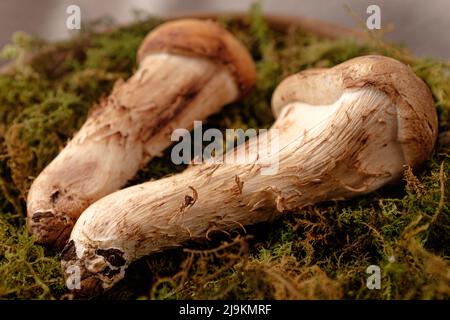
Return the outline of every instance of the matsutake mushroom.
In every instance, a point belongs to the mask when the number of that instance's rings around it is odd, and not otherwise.
[[[139,67],[135,74],[125,82],[117,82],[110,96],[93,109],[83,126],[56,158],[43,170],[33,183],[28,195],[27,205],[29,230],[37,239],[38,243],[61,247],[66,243],[74,224],[81,213],[93,202],[125,185],[151,158],[161,155],[163,150],[171,144],[170,135],[175,128],[191,129],[195,120],[201,120],[218,111],[225,105],[236,100],[247,92],[255,82],[256,74],[254,62],[245,47],[233,36],[213,21],[186,19],[166,23],[153,30],[141,44],[137,54]]]
[[[278,152],[266,155],[278,159],[278,173],[270,175],[261,175],[263,166],[255,162],[239,164],[226,162],[221,164],[212,163],[189,167],[185,172],[162,179],[130,187],[104,197],[89,207],[80,217],[62,254],[62,265],[68,275],[77,267],[81,276],[81,293],[91,295],[104,291],[121,279],[130,263],[145,255],[180,246],[186,241],[207,239],[212,231],[227,231],[244,226],[274,219],[292,210],[328,200],[341,200],[368,193],[401,178],[405,164],[416,168],[431,154],[437,135],[437,116],[430,91],[423,81],[407,66],[393,59],[381,56],[365,56],[353,59],[330,69],[309,70],[289,77],[278,86],[273,96],[272,107],[277,119],[271,130],[278,130]],[[249,142],[234,149],[247,148],[259,138],[255,137]]]

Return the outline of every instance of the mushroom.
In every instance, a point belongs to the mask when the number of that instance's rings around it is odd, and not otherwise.
[[[166,23],[158,27],[145,38],[137,53],[139,68],[129,80],[116,82],[110,96],[93,109],[82,127],[60,153],[40,174],[32,184],[27,198],[28,227],[39,243],[63,248],[78,217],[91,203],[123,186],[152,158],[161,155],[163,150],[171,144],[170,136],[174,128],[192,129],[194,120],[201,120],[218,111],[225,105],[236,100],[247,92],[255,82],[256,74],[254,62],[245,47],[233,36],[214,22],[191,19],[184,19]]]
[[[278,129],[279,151],[266,157],[278,157],[278,173],[270,175],[261,175],[262,165],[258,163],[209,163],[190,167],[180,174],[130,187],[109,195],[92,204],[80,217],[62,254],[62,266],[67,271],[77,267],[81,276],[81,289],[77,292],[87,295],[93,295],[108,289],[121,279],[130,263],[141,257],[170,248],[178,247],[187,241],[207,239],[213,231],[227,231],[260,222],[273,220],[290,211],[327,200],[342,200],[369,193],[400,178],[406,164],[416,168],[431,154],[437,134],[437,116],[430,91],[423,81],[417,77],[411,69],[400,62],[383,56],[366,56],[355,58],[329,69],[310,70],[288,77],[275,90],[272,101],[272,109],[277,118],[268,135]],[[229,152],[235,152],[256,142],[257,136],[247,143]]]

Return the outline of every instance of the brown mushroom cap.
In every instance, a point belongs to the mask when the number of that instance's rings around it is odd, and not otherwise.
[[[401,143],[406,163],[411,166],[416,167],[428,157],[434,146],[437,136],[437,115],[432,96],[428,86],[406,65],[394,59],[382,56],[372,55],[354,58],[329,69],[311,69],[286,78],[276,89],[272,99],[272,109],[275,116],[279,115],[282,108],[288,104],[295,102],[301,102],[313,105],[325,105],[335,103],[346,89],[374,88],[386,94],[397,108],[398,126],[397,140]]]
[[[210,20],[186,19],[167,22],[159,26],[149,33],[142,43],[137,54],[137,59],[140,63],[146,55],[150,53],[161,52],[167,52],[184,55],[201,57],[215,61],[228,67],[236,79],[241,95],[245,94],[252,86],[256,79],[256,69],[253,60],[248,51],[233,35],[224,29],[217,23]]]

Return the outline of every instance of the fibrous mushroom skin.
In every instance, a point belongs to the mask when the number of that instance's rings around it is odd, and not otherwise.
[[[111,94],[92,110],[85,123],[79,131],[61,152],[42,172],[33,183],[28,194],[27,206],[29,231],[37,238],[38,243],[61,247],[65,244],[78,217],[91,203],[123,186],[152,158],[161,154],[171,143],[170,135],[175,128],[191,129],[195,120],[205,119],[248,91],[255,79],[255,67],[249,53],[233,36],[211,21],[181,20],[164,24],[149,34],[140,47],[138,54],[139,68],[129,80],[117,82]]]
[[[323,201],[346,199],[371,192],[386,184],[397,180],[402,174],[404,165],[416,166],[428,156],[433,147],[437,129],[436,113],[431,95],[425,84],[406,66],[395,60],[378,56],[367,56],[353,59],[332,69],[310,71],[289,77],[275,90],[272,106],[278,118],[271,129],[277,129],[279,150],[267,156],[267,163],[278,161],[278,173],[271,175],[260,175],[264,166],[259,163],[211,163],[191,167],[181,174],[131,187],[106,196],[89,207],[78,220],[63,254],[62,266],[66,270],[76,267],[82,271],[81,293],[88,295],[96,294],[109,288],[122,278],[129,264],[142,256],[178,246],[189,240],[207,239],[212,232],[242,228],[246,225],[272,220],[287,212]],[[237,154],[239,148],[250,148],[258,141],[254,139],[232,151]],[[377,72],[381,63],[387,71],[382,75]],[[269,140],[276,136],[269,131]],[[260,156],[268,154],[260,149]]]

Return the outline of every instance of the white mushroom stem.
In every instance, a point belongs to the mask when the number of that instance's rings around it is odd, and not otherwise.
[[[156,40],[150,36],[142,45],[140,67],[129,80],[117,82],[110,96],[102,101],[91,113],[83,126],[56,158],[47,166],[34,182],[29,192],[27,205],[28,213],[28,225],[31,233],[36,236],[38,242],[59,247],[64,245],[76,220],[83,210],[96,200],[119,189],[131,179],[151,158],[162,155],[162,151],[171,144],[170,136],[174,129],[179,128],[191,129],[195,120],[201,120],[218,111],[225,105],[234,101],[242,94],[238,77],[234,73],[235,68],[225,65],[219,60],[210,59],[194,54],[174,53],[167,49],[153,50],[148,47],[154,44],[159,45],[166,40],[170,49],[171,38],[159,36]],[[189,25],[215,30],[218,26],[209,22],[190,21]],[[172,32],[179,32],[180,27],[168,24]],[[240,49],[239,54],[245,54],[244,48]],[[150,51],[143,55],[144,50]],[[154,32],[158,35],[158,29]]]
[[[409,142],[398,140],[404,125],[402,121],[414,121],[400,117],[400,107],[385,93],[373,85],[359,88],[346,88],[334,102],[321,105],[296,101],[285,104],[271,130],[278,130],[278,152],[268,156],[267,162],[278,161],[278,172],[273,175],[261,175],[262,165],[256,162],[244,164],[229,163],[200,165],[191,167],[181,174],[127,188],[105,197],[92,205],[83,213],[75,226],[69,242],[64,251],[62,264],[65,269],[76,266],[82,270],[82,293],[93,294],[109,288],[124,276],[125,271],[129,264],[142,256],[183,245],[188,240],[207,239],[212,232],[226,232],[259,222],[272,220],[287,212],[323,201],[345,199],[370,192],[399,178],[405,164],[411,164],[406,155],[410,150]],[[237,148],[249,148],[249,144],[257,143],[254,137],[248,144]],[[264,157],[267,153],[264,148],[260,150],[260,157]],[[274,102],[281,96],[275,92]],[[269,139],[274,136],[269,130]]]
[[[237,98],[239,91],[229,71],[205,59],[168,54],[152,54],[147,56],[136,74],[124,83],[117,83],[111,95],[94,111],[81,129],[62,151],[38,177],[31,188],[28,198],[28,206],[34,214],[30,222],[31,232],[36,221],[41,232],[40,224],[53,225],[62,235],[67,230],[59,228],[59,223],[46,221],[46,216],[53,220],[56,214],[55,205],[60,201],[58,220],[69,221],[74,219],[68,211],[78,207],[82,210],[92,202],[122,187],[150,159],[161,154],[164,149],[171,144],[170,135],[175,128],[184,128],[191,129],[194,120],[203,119]],[[77,201],[67,201],[68,196]],[[36,234],[43,238],[47,234]]]

